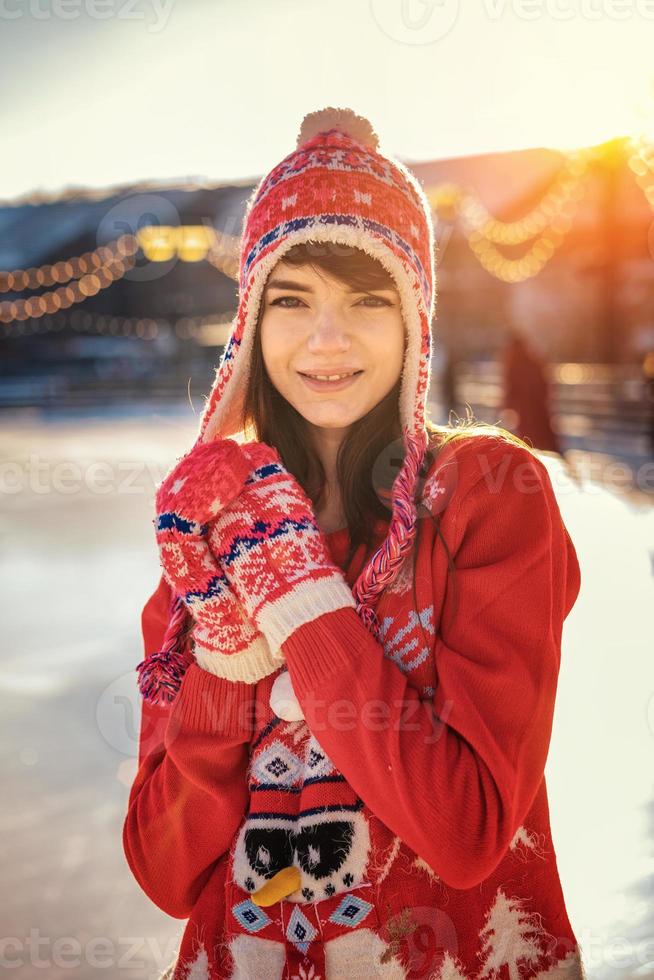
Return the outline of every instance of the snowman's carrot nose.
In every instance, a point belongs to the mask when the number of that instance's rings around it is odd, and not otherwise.
[[[301,882],[301,877],[299,869],[293,865],[280,870],[264,885],[250,896],[252,901],[259,906],[266,907],[274,904],[298,889]]]

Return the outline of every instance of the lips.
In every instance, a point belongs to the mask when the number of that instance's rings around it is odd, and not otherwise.
[[[311,390],[318,391],[330,391],[341,390],[354,384],[364,371],[358,371],[348,377],[343,378],[339,380],[329,381],[319,380],[301,372],[297,372],[303,381]],[[345,373],[343,372],[331,372],[334,373]]]
[[[337,368],[315,369],[311,371],[297,371],[302,375],[319,379],[328,377],[349,375],[360,373],[362,369],[355,369],[343,366],[345,367]]]

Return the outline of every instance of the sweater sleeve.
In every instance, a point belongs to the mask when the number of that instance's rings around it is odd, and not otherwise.
[[[123,848],[129,868],[145,893],[162,910],[175,918],[187,918],[219,859],[225,854],[247,806],[247,786],[246,773],[252,714],[252,685],[224,680],[190,663],[172,706],[154,706],[143,700],[140,730],[138,770],[130,791],[123,831]],[[165,631],[170,595],[169,588],[162,576],[159,587],[146,604],[141,618],[146,655],[159,647]]]
[[[389,658],[352,609],[335,610],[299,627],[283,645],[295,692],[309,725],[328,755],[371,810],[435,870],[446,884],[463,890],[481,882],[496,868],[527,813],[542,780],[549,746],[560,660],[561,626],[579,591],[579,571],[575,551],[564,526],[545,466],[526,449],[510,446],[508,462],[475,481],[458,505],[453,526],[455,583],[448,581],[434,653],[438,678],[433,699],[424,699]],[[434,575],[435,588],[443,588]]]

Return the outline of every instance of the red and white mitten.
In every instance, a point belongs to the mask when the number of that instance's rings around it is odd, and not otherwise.
[[[242,444],[240,451],[250,464],[251,473],[238,496],[211,524],[208,535],[212,551],[248,615],[265,636],[273,656],[279,653],[286,638],[300,626],[328,612],[347,607],[356,608],[355,600],[341,570],[332,560],[315,518],[310,500],[295,478],[286,470],[277,451],[263,443]]]
[[[218,440],[207,444],[197,443],[166,476],[156,493],[156,537],[164,576],[193,618],[193,655],[202,668],[225,679],[253,683],[278,669],[281,662],[273,658],[265,638],[248,616],[212,552],[207,537],[210,522],[238,495],[249,475],[251,465],[234,440]]]

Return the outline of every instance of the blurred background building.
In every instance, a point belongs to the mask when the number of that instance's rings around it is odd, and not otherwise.
[[[452,412],[502,424],[543,449],[599,451],[635,463],[653,453],[652,390],[654,383],[654,288],[652,278],[654,246],[654,157],[651,146],[625,138],[567,153],[537,149],[408,164],[427,191],[437,226],[438,301],[433,369],[432,416],[443,422]],[[157,400],[200,399],[208,390],[236,308],[238,239],[246,202],[255,180],[211,186],[196,180],[175,187],[160,181],[94,190],[70,189],[59,196],[31,195],[0,206],[0,407],[42,409]],[[543,378],[529,401],[552,420],[537,423],[520,401],[510,374],[509,342],[528,347],[535,372]]]

